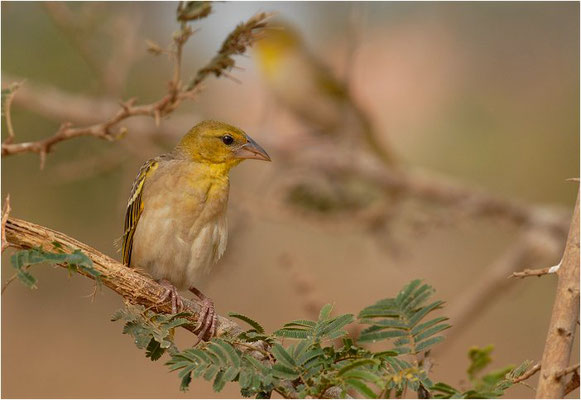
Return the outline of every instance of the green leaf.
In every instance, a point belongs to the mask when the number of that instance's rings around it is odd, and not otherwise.
[[[438,317],[431,320],[415,326],[412,330],[411,333],[415,336],[420,333],[434,325],[444,321],[446,321],[450,318],[444,317]]]
[[[363,331],[358,339],[359,342],[372,342],[389,338],[401,337],[407,335],[407,332],[398,330],[394,331],[387,331],[371,332],[367,333]]]
[[[433,327],[424,331],[424,332],[414,337],[415,341],[418,342],[430,337],[437,333],[450,328],[451,326],[452,325],[445,324],[441,324]]]
[[[26,269],[33,265],[41,263],[56,264],[64,264],[74,269],[79,269],[94,277],[97,282],[100,283],[100,272],[94,269],[92,260],[78,249],[69,254],[60,252],[56,253],[47,252],[40,248],[33,248],[35,249],[22,250],[15,253],[11,256],[11,264],[16,269],[19,280],[29,288],[36,288],[36,280]]]
[[[184,392],[186,392],[188,389],[192,379],[191,378],[191,373],[187,373],[182,379],[180,385],[180,390]]]
[[[449,396],[452,396],[460,393],[458,390],[447,384],[442,382],[439,382],[430,387],[430,391],[435,392],[439,392],[443,393],[448,396],[444,398],[451,398]]]
[[[218,371],[215,377],[213,384],[213,390],[216,392],[220,392],[226,384],[226,380],[224,378],[224,371],[220,370],[221,371]]]
[[[356,390],[360,393],[366,398],[377,398],[377,396],[374,391],[361,381],[356,379],[347,379],[346,382],[347,384]]]
[[[297,364],[302,366],[303,365],[311,361],[312,360],[322,356],[325,354],[324,350],[319,347],[316,348],[308,351],[300,355],[296,361]]]
[[[436,336],[438,337],[433,337],[417,344],[416,343],[415,349],[415,353],[418,353],[427,349],[433,345],[440,342],[444,340],[444,336]]]
[[[37,287],[36,283],[37,279],[31,274],[27,271],[23,269],[18,269],[17,273],[17,277],[21,283],[22,283],[27,287],[31,289],[36,289]]]
[[[284,365],[276,363],[272,368],[272,372],[275,377],[286,379],[295,379],[299,376],[298,372]]]
[[[417,312],[415,312],[411,318],[409,320],[409,326],[412,327],[416,325],[420,320],[430,312],[437,309],[441,307],[444,303],[443,301],[436,301],[424,307]]]
[[[293,321],[285,324],[284,327],[290,327],[288,328],[296,327],[313,328],[316,326],[316,322],[307,320],[295,320]]]
[[[378,362],[372,359],[360,359],[362,360],[357,360],[343,367],[338,371],[337,376],[341,376],[355,368],[356,368],[367,365],[377,365]]]
[[[421,281],[422,280],[416,279],[405,286],[400,292],[397,296],[395,300],[399,303],[401,304],[406,302],[410,297],[410,296],[415,289],[420,285]]]
[[[488,346],[481,348],[475,346],[469,349],[468,356],[471,362],[468,368],[467,372],[471,380],[475,378],[477,374],[485,368],[491,363],[492,359],[490,356],[494,348],[493,344]]]
[[[253,366],[256,370],[265,375],[269,373],[270,369],[262,363],[257,360],[254,358],[244,353],[243,358],[245,360]]]
[[[331,304],[327,304],[323,306],[320,311],[318,320],[321,321],[323,321],[329,318],[331,312],[333,307]]]
[[[351,378],[368,381],[371,382],[377,382],[381,380],[380,376],[376,375],[368,370],[363,370],[365,369],[357,368],[359,369],[354,369],[347,372],[343,375],[346,378]]]
[[[294,360],[286,350],[280,344],[276,343],[272,346],[272,352],[276,358],[277,362],[289,367],[289,368],[293,368],[297,365],[296,364]]]
[[[253,328],[257,333],[261,334],[265,332],[264,328],[257,322],[249,317],[246,316],[242,314],[230,312],[227,316],[234,318],[239,319],[245,322]]]
[[[241,364],[241,360],[235,348],[230,344],[221,339],[217,338],[213,340],[215,341],[214,342],[219,345],[224,352],[228,356],[229,362],[230,360],[229,364],[236,368],[240,368]]]
[[[290,329],[284,328],[274,332],[273,335],[281,337],[283,337],[295,339],[307,339],[309,336],[309,331],[307,331],[300,329]]]
[[[162,348],[159,342],[152,338],[146,349],[146,357],[152,359],[150,360],[154,361],[158,360],[164,353],[166,349]]]
[[[354,316],[351,314],[345,314],[335,318],[328,323],[323,325],[319,329],[315,329],[315,334],[319,334],[322,338],[326,335],[330,335],[335,332],[354,321]]]

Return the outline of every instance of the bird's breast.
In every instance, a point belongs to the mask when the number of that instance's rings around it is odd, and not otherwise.
[[[226,213],[228,197],[228,182],[205,177],[187,176],[169,178],[164,182],[153,181],[152,185],[144,188],[144,208],[135,233],[132,263],[147,270],[155,279],[166,279],[179,288],[187,288],[195,285],[198,280],[209,271],[212,265],[221,257],[225,250],[228,236]]]

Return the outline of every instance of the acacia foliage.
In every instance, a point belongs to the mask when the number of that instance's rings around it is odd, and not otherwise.
[[[123,332],[133,336],[138,347],[147,349],[146,355],[153,360],[159,358],[167,348],[170,355],[166,365],[180,376],[182,390],[187,390],[193,379],[204,379],[213,382],[213,389],[219,393],[227,383],[237,383],[243,397],[265,398],[276,392],[285,397],[324,397],[327,391],[334,387],[334,396],[345,397],[351,395],[367,398],[401,398],[412,390],[420,398],[499,398],[530,365],[527,361],[518,367],[510,366],[482,375],[483,371],[491,361],[492,347],[470,349],[468,377],[472,387],[467,390],[460,390],[449,384],[441,382],[434,383],[430,378],[430,349],[444,339],[442,332],[450,327],[445,316],[437,315],[444,302],[431,299],[435,289],[416,279],[403,288],[395,297],[383,299],[361,311],[357,317],[352,314],[332,315],[332,305],[322,307],[317,321],[295,319],[269,335],[258,322],[243,314],[231,313],[229,317],[240,319],[249,325],[249,329],[234,337],[223,337],[200,343],[194,347],[180,350],[173,344],[173,328],[185,322],[183,314],[160,316],[149,310],[133,306],[117,314],[115,318],[127,321]],[[357,336],[350,335],[346,327],[354,323],[368,326]]]

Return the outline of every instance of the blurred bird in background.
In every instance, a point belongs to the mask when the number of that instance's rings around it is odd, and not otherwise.
[[[148,160],[141,168],[133,184],[127,207],[122,242],[123,263],[128,266],[142,268],[167,288],[166,298],[172,300],[172,312],[178,312],[183,306],[177,293],[177,289],[189,289],[203,301],[199,319],[198,338],[206,340],[214,335],[216,319],[213,302],[194,287],[225,251],[228,236],[226,213],[229,191],[229,170],[245,159],[271,160],[268,154],[242,130],[222,122],[204,121],[192,128],[181,140],[172,152]]]
[[[296,30],[284,20],[273,21],[267,35],[255,44],[256,58],[264,80],[278,102],[288,109],[300,119],[321,132],[335,137],[343,135],[366,142],[370,149],[382,162],[391,167],[395,166],[396,158],[390,148],[385,144],[379,142],[378,135],[369,118],[355,102],[347,86],[333,75],[329,68],[324,65],[321,60],[311,53]]]
[[[381,140],[381,133],[376,130],[369,117],[356,102],[346,83],[338,79],[322,61],[308,49],[299,32],[286,22],[279,19],[272,22],[267,34],[254,45],[255,57],[264,81],[277,102],[308,126],[311,132],[320,132],[312,138],[320,142],[315,145],[308,145],[309,149],[338,157],[348,157],[355,154],[354,149],[358,148],[390,169],[399,169],[400,164],[387,143]],[[386,214],[384,210],[392,209],[397,199],[393,193],[387,193],[372,182],[368,182],[356,177],[312,168],[307,171],[298,171],[295,175],[285,169],[285,181],[282,193],[286,193],[285,200],[300,212],[306,211],[313,216],[323,215],[327,218],[334,216],[336,220],[369,221],[366,225],[372,230],[383,229],[385,220],[376,216]],[[301,147],[301,156],[305,153]],[[382,210],[379,214],[376,209]]]

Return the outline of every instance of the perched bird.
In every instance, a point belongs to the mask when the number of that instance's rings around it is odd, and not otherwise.
[[[193,127],[181,140],[173,151],[151,159],[144,163],[135,179],[127,206],[122,243],[123,263],[130,267],[142,268],[167,288],[166,299],[171,300],[174,314],[183,307],[177,289],[189,289],[202,300],[198,337],[206,340],[214,334],[216,317],[213,302],[194,287],[200,279],[224,253],[228,235],[226,214],[229,192],[229,170],[245,159],[271,160],[266,151],[244,132],[236,127],[218,121],[204,121]]]
[[[286,22],[279,20],[270,25],[279,29],[271,29],[254,45],[257,62],[264,80],[270,90],[279,102],[302,120],[324,133],[333,134],[349,133],[364,140],[371,149],[384,163],[393,166],[396,161],[390,149],[378,141],[377,134],[369,118],[355,102],[345,83],[336,78],[320,59],[310,52],[298,32]]]

